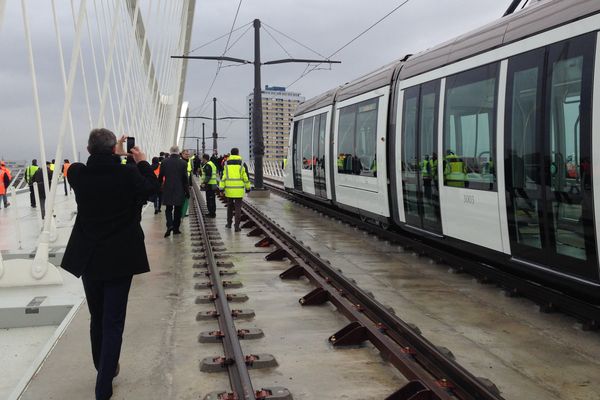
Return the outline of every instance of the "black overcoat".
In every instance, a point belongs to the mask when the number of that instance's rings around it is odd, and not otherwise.
[[[162,189],[162,204],[169,206],[182,206],[189,191],[187,169],[187,162],[181,159],[179,155],[175,154],[171,154],[169,158],[165,159],[161,164],[159,179],[160,182],[164,182]]]
[[[75,193],[78,213],[61,265],[66,270],[78,277],[83,274],[91,279],[107,280],[147,272],[149,267],[144,241],[144,234],[140,224],[142,207],[150,195],[154,194],[158,191],[159,183],[149,164],[144,162],[122,165],[118,156],[105,154],[90,156],[86,165],[81,163],[73,163],[69,169],[68,180]]]

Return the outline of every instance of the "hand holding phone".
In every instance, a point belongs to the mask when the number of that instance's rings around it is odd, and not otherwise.
[[[131,150],[134,146],[135,148],[135,138],[133,137],[127,137],[127,144],[126,149],[127,153],[131,153]]]

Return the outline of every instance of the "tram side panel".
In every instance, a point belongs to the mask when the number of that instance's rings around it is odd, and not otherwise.
[[[385,220],[390,217],[388,201],[386,161],[388,105],[390,86],[386,86],[340,102],[335,105],[333,141],[334,174],[336,204],[340,207],[353,211],[370,218]]]
[[[403,81],[399,81],[395,146],[397,201],[397,223],[433,234],[442,234],[454,245],[476,251],[478,247],[496,252],[495,260],[570,288],[585,288],[588,294],[597,289],[598,275],[597,238],[599,210],[593,208],[593,191],[598,193],[599,177],[592,177],[593,165],[600,162],[600,152],[591,145],[598,140],[599,129],[592,130],[592,87],[599,88],[599,66],[593,62],[599,57],[597,39],[600,17],[596,15],[585,19]],[[594,107],[595,125],[600,115],[600,95],[596,91]],[[431,140],[438,141],[432,148]]]
[[[322,200],[331,200],[331,195],[329,171],[330,169],[326,161],[329,153],[329,127],[331,123],[331,105],[295,117],[293,132],[290,139],[290,150],[289,155],[291,162],[290,170],[292,178],[288,179],[287,187]]]

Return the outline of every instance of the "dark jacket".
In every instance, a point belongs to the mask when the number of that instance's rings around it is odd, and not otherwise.
[[[187,169],[187,162],[181,159],[179,155],[175,154],[171,154],[169,158],[165,159],[161,164],[159,179],[162,183],[164,177],[162,204],[169,206],[182,206],[186,197],[189,196],[189,191]]]
[[[91,279],[106,280],[148,272],[149,266],[144,243],[144,234],[140,224],[141,218],[141,208],[149,196],[158,191],[158,181],[149,164],[144,161],[137,164],[122,165],[118,156],[103,154],[90,156],[86,165],[81,163],[73,163],[69,169],[68,180],[75,193],[78,213],[62,262],[62,267],[77,277],[84,275]]]
[[[45,188],[43,178],[43,172],[42,168],[38,168],[38,170],[34,173],[33,178],[33,182],[37,183],[38,187],[38,190],[40,199],[45,199],[46,197],[46,193],[44,189]],[[49,187],[51,184],[53,173],[53,171],[48,167],[46,167],[47,171]]]

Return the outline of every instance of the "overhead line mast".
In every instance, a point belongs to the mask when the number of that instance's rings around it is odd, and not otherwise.
[[[342,61],[303,59],[298,59],[290,58],[265,62],[261,64],[260,43],[260,34],[261,22],[258,18],[253,21],[254,33],[254,61],[224,56],[189,56],[185,55],[179,56],[171,56],[171,58],[197,59],[206,60],[228,61],[243,64],[254,64],[254,78],[252,130],[254,163],[255,163],[254,181],[256,190],[265,190],[263,183],[263,162],[264,148],[263,135],[262,102],[261,66],[288,63],[329,63],[327,64],[339,63]]]

